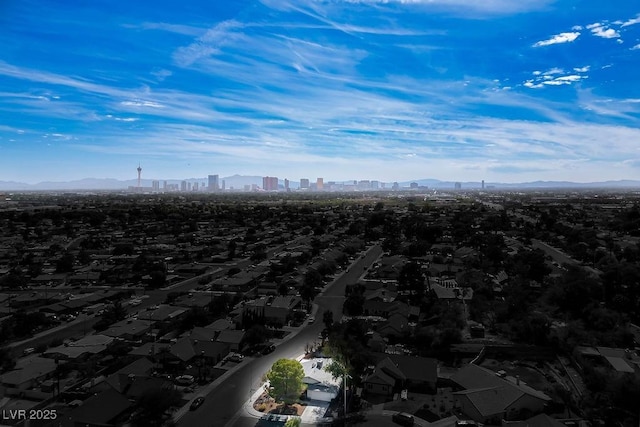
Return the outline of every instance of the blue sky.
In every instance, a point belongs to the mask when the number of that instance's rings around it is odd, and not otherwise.
[[[0,2],[0,179],[31,183],[87,178],[135,179],[138,162],[146,179],[179,179],[218,174],[269,175],[292,179],[323,177],[327,180],[368,179],[395,181],[424,178],[465,181],[520,182],[539,180],[593,181],[640,178],[640,5],[636,1],[550,0],[330,0],[141,1],[49,1],[9,0]]]

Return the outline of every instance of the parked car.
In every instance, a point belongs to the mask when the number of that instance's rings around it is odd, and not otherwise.
[[[262,351],[262,354],[266,354],[265,355],[273,352],[275,349],[276,348],[274,344],[267,344]]]
[[[35,352],[35,348],[29,347],[31,348],[26,348],[23,350],[23,354],[24,356],[29,355]]]
[[[392,421],[396,423],[397,424],[408,427],[412,427],[413,426],[415,421],[413,416],[407,413],[403,412],[399,412],[392,415]]]
[[[236,353],[232,353],[228,358],[229,361],[238,363],[242,361],[244,358],[245,357],[240,354]]]
[[[310,324],[314,323],[315,321],[315,317],[311,316],[313,317],[309,317],[308,322]]]
[[[200,396],[198,397],[196,397],[192,402],[190,406],[190,410],[195,410],[202,405],[204,401],[204,397]]]
[[[175,378],[175,383],[179,385],[188,386],[193,384],[195,380],[193,376],[191,375],[182,375]]]

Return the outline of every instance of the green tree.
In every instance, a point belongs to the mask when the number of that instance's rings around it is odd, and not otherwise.
[[[233,240],[230,240],[227,247],[228,255],[228,260],[231,260],[236,257],[237,245],[237,243],[235,239],[231,239]]]
[[[156,289],[162,287],[166,284],[166,274],[164,271],[158,270],[153,270],[155,271],[151,271],[149,275],[150,275],[151,279],[149,281],[149,286],[152,288]]]
[[[0,370],[7,371],[13,369],[15,365],[16,361],[12,355],[11,351],[8,347],[0,348]]]
[[[326,328],[326,329],[330,329],[334,322],[333,313],[334,312],[329,309],[328,309],[323,312],[323,322]]]
[[[127,314],[126,308],[123,307],[120,301],[115,301],[113,305],[107,307],[104,311],[101,318],[98,322],[94,324],[93,328],[98,331],[101,331],[107,328],[112,324],[124,319]]]
[[[398,283],[398,289],[404,291],[408,292],[411,300],[419,302],[424,294],[425,288],[424,290],[425,279],[424,275],[419,264],[415,262],[409,262],[403,266],[399,274]]]
[[[299,427],[301,424],[301,419],[298,417],[289,417],[286,422],[285,421],[284,427]]]
[[[265,259],[266,259],[267,255],[266,248],[263,244],[258,244],[255,248],[250,258],[253,261],[261,261]]]
[[[322,286],[322,276],[317,270],[311,269],[305,273],[303,283],[300,289],[300,294],[303,300],[308,304],[315,297],[316,293],[315,288]]]
[[[302,381],[304,377],[304,369],[299,361],[288,359],[280,359],[273,364],[271,370],[266,374],[269,381],[269,394],[278,401],[284,401],[287,405],[298,399],[304,389],[304,385]]]
[[[56,266],[56,272],[72,272],[75,261],[75,257],[71,252],[67,252],[57,261]]]
[[[246,330],[245,339],[246,344],[250,346],[262,343],[269,339],[271,336],[271,331],[262,324],[254,324]]]

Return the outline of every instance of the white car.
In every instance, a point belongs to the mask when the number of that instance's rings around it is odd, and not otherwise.
[[[313,317],[309,317],[308,322],[310,324],[314,323],[315,321],[315,317],[311,316]]]

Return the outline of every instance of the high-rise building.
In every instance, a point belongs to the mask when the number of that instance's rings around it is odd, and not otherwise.
[[[196,192],[197,192],[199,187],[199,183],[198,182],[194,182],[192,188],[193,191]]]
[[[223,192],[224,191],[226,190],[226,184],[225,180],[222,180],[222,184],[221,188]]]
[[[399,188],[399,184],[398,182],[394,182],[392,185],[392,190],[394,191],[398,191],[400,187]]]
[[[284,190],[287,192],[291,191],[290,190],[290,184],[289,180],[285,178],[284,181]]]
[[[219,191],[219,175],[215,174],[217,175],[208,175],[208,191],[213,192]]]
[[[461,188],[461,184],[460,182],[456,182],[454,185],[454,187],[456,190],[460,190]]]
[[[187,191],[187,182],[183,180],[184,181],[181,181],[180,191],[185,192]]]
[[[358,183],[358,189],[363,191],[370,190],[371,188],[371,184],[369,180],[360,180]]]
[[[372,180],[371,183],[370,188],[373,190],[378,190],[380,187],[380,182],[376,180]]]
[[[308,189],[309,187],[309,179],[303,178],[304,179],[300,179],[300,189]]]
[[[316,183],[316,190],[319,191],[323,191],[324,187],[323,179],[322,177],[318,177]]]
[[[137,170],[137,188],[140,189],[141,187],[141,175],[142,169],[140,165],[139,163],[139,165],[136,170]]]
[[[167,192],[168,190],[168,184],[166,180],[164,180],[163,183],[163,191]]]
[[[267,177],[263,177],[263,187],[262,185],[263,190],[268,191],[277,191],[278,189],[278,179],[277,177],[273,177],[265,176]]]
[[[484,189],[485,189],[485,182],[483,179],[481,183],[481,188]]]
[[[153,180],[152,183],[152,191],[155,192],[159,192],[160,190],[160,182],[156,180]]]

